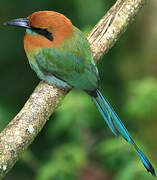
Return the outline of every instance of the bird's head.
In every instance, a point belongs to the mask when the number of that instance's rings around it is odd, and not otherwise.
[[[26,28],[26,33],[24,42],[26,51],[33,50],[34,48],[43,47],[53,47],[58,45],[62,43],[65,39],[71,35],[73,31],[73,27],[71,21],[63,15],[59,13],[52,11],[38,11],[25,18],[14,19],[5,23],[7,25],[15,26],[20,27]]]

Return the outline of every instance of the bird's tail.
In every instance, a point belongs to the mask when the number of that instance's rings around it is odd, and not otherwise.
[[[149,173],[150,172],[154,177],[155,175],[155,171],[153,167],[147,158],[143,153],[138,147],[133,140],[130,135],[128,131],[117,115],[108,102],[103,96],[99,90],[96,91],[97,96],[95,97],[91,96],[93,102],[96,106],[99,111],[103,117],[110,129],[113,133],[114,135],[118,136],[118,134],[119,132],[122,136],[128,143],[133,145],[137,152],[143,164]]]

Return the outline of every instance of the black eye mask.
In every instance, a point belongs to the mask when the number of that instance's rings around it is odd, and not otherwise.
[[[37,28],[31,26],[27,29],[29,29],[43,36],[51,41],[53,41],[53,39],[54,39],[52,35],[47,29],[43,29]]]

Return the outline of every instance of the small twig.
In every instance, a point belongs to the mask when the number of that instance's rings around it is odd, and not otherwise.
[[[61,98],[65,96],[67,92],[51,85],[49,85],[44,82],[40,82],[22,109],[17,115],[7,126],[0,135],[0,178],[4,177],[7,173],[13,166],[18,159],[20,153],[24,151],[31,143],[37,135],[44,125],[48,119],[54,111]],[[145,0],[118,0],[115,4],[108,12],[99,22],[94,28],[88,36],[89,43],[90,43],[93,54],[94,59],[97,64],[100,59],[114,44],[122,33],[130,23],[139,10],[142,6]]]

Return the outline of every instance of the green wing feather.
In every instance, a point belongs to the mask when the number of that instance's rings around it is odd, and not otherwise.
[[[58,78],[62,80],[67,82],[68,84],[72,86],[77,87],[86,91],[94,91],[98,86],[98,81],[99,81],[97,68],[93,60],[92,55],[89,44],[87,40],[83,34],[76,28],[74,26],[74,31],[72,36],[68,38],[56,48],[43,48],[40,50],[38,52],[34,57],[39,69],[38,70],[40,69],[45,76],[48,75],[48,76],[53,75]],[[41,76],[40,78],[46,81],[46,77],[42,78]],[[36,72],[37,70],[33,68]]]

